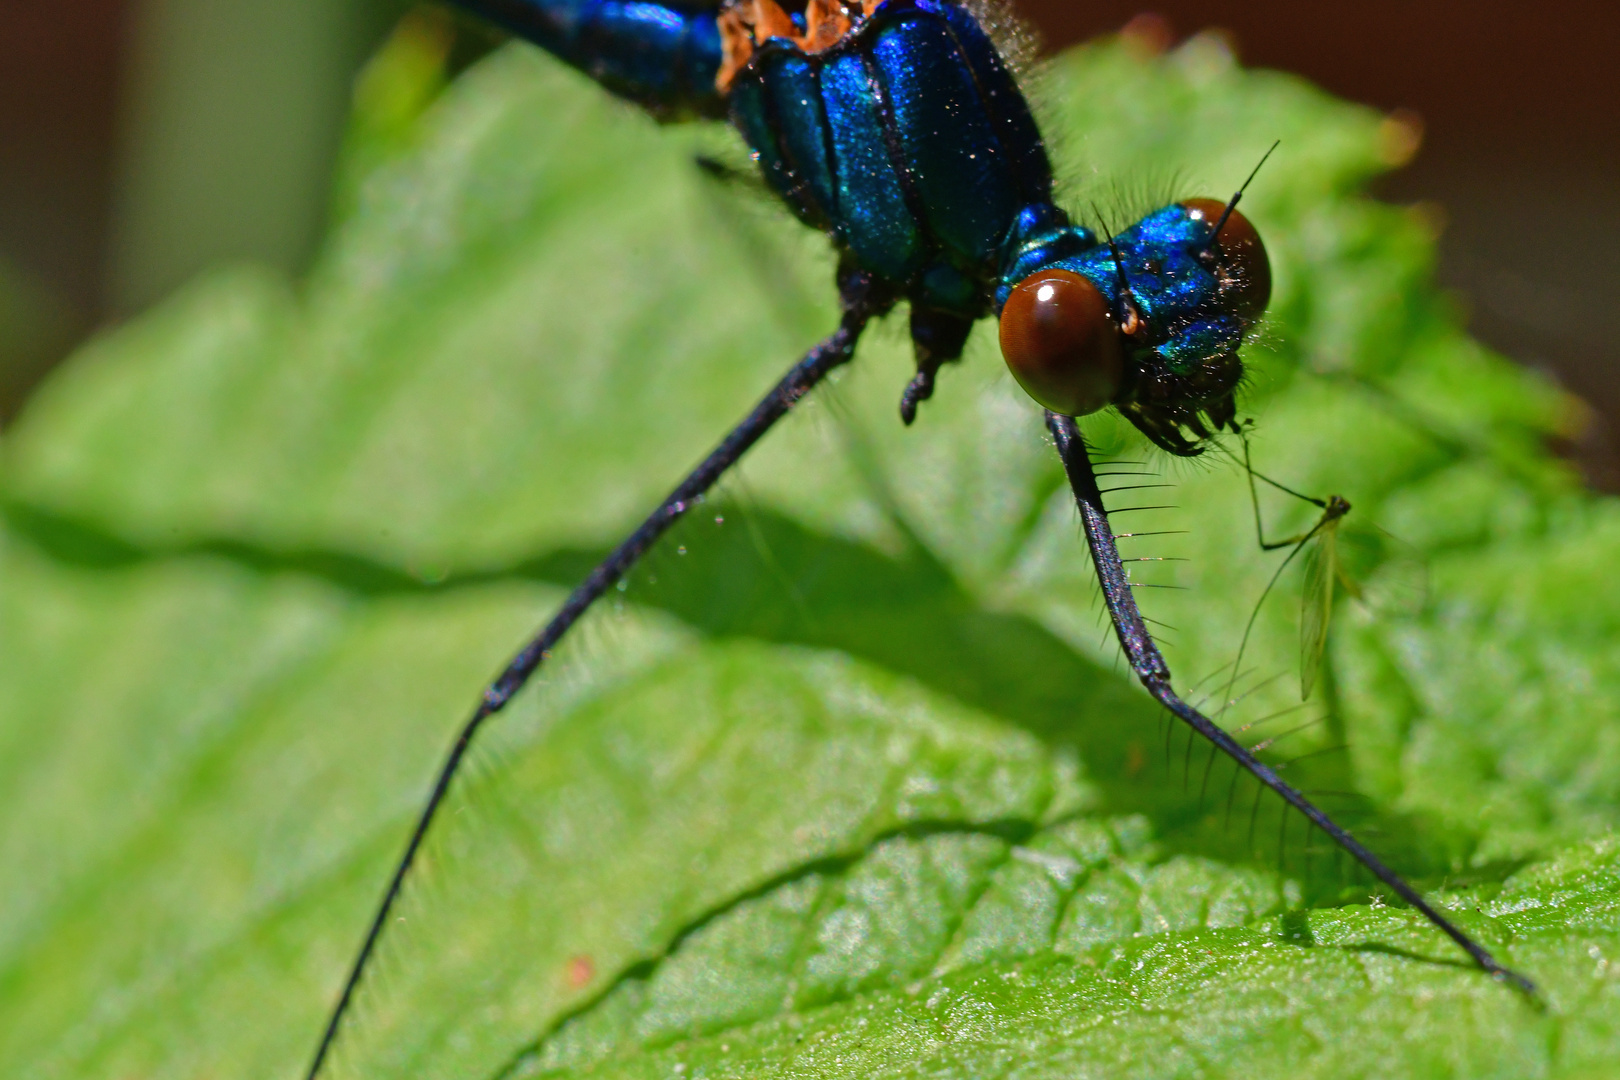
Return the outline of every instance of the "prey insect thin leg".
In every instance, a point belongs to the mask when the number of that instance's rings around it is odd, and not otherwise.
[[[1258,760],[1228,733],[1176,695],[1166,663],[1143,622],[1125,576],[1082,437],[1073,418],[1049,412],[1045,415],[1080,511],[1087,542],[1119,641],[1138,678],[1153,698],[1302,815],[1456,943],[1486,972],[1526,993],[1535,994],[1534,983],[1498,963],[1491,953],[1435,909],[1410,885],[1297,790],[1279,778],[1275,771]]]
[[[1241,466],[1245,472],[1250,491],[1257,541],[1262,550],[1291,549],[1268,581],[1251,613],[1240,642],[1238,656],[1240,663],[1263,604],[1289,565],[1316,539],[1318,546],[1332,538],[1339,521],[1350,511],[1350,504],[1341,497],[1333,495],[1324,501],[1299,492],[1253,470],[1248,439],[1240,428],[1238,434],[1243,446]],[[1271,541],[1265,539],[1262,517],[1255,483],[1256,478],[1292,496],[1322,509],[1322,514],[1308,530],[1286,539]],[[1302,622],[1302,642],[1309,638],[1310,644],[1301,646],[1302,665],[1308,655],[1318,658],[1325,640],[1326,616],[1324,612],[1315,612],[1307,602],[1305,618],[1311,621],[1309,629]],[[1301,666],[1302,697],[1308,697],[1315,678],[1315,667]],[[1319,571],[1324,569],[1308,558],[1308,567]],[[1332,588],[1331,571],[1324,586]],[[1317,592],[1321,591],[1324,583],[1317,581]],[[1226,708],[1224,704],[1217,716],[1224,715]]]
[[[736,428],[685,478],[648,518],[577,586],[554,617],[514,657],[485,691],[479,705],[460,731],[440,769],[428,799],[370,925],[318,1045],[307,1075],[312,1080],[320,1073],[419,850],[480,728],[518,693],[576,621],[635,565],[665,532],[781,418],[832,371],[850,360],[862,330],[883,305],[874,299],[863,278],[845,283],[845,310],[839,329],[808,352]]]
[[[1260,480],[1278,490],[1326,511],[1330,508],[1330,501],[1316,498],[1296,491],[1263,474],[1257,473],[1252,466],[1249,440],[1241,430],[1239,436],[1243,446],[1243,459],[1241,465],[1246,475],[1250,492],[1257,539],[1262,550],[1270,551],[1303,543],[1315,532],[1315,528],[1288,538],[1272,541],[1266,541],[1255,480]]]
[[[1288,567],[1322,526],[1320,521],[1314,528],[1300,537],[1289,542],[1292,546],[1288,554],[1273,573],[1260,595],[1246,623],[1240,642],[1237,657],[1237,664],[1241,662],[1261,609],[1265,601]],[[1223,716],[1232,700],[1232,693],[1235,683],[1235,677],[1228,683],[1221,707],[1217,712],[1217,716]]]

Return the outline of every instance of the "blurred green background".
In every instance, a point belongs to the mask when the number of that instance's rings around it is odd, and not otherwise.
[[[392,0],[179,0],[68,0],[59,4],[0,4],[0,36],[8,55],[0,73],[0,347],[0,408],[11,417],[42,373],[95,327],[142,310],[206,266],[251,259],[294,272],[306,266],[325,222],[333,166],[356,71],[406,4]]]

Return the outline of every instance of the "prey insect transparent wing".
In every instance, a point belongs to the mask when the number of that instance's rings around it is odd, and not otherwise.
[[[1336,590],[1341,586],[1351,596],[1361,600],[1363,590],[1340,561],[1340,532],[1352,505],[1339,494],[1320,499],[1305,495],[1254,470],[1247,436],[1239,430],[1243,448],[1241,460],[1233,459],[1247,477],[1258,545],[1267,552],[1285,548],[1289,552],[1267,582],[1248,621],[1233,672],[1233,680],[1262,605],[1295,560],[1302,558],[1303,564],[1299,626],[1298,671],[1301,701],[1309,699],[1318,679],[1326,649]],[[1321,515],[1306,531],[1286,539],[1266,540],[1256,480],[1296,499],[1320,508]],[[1379,529],[1383,537],[1394,540]]]
[[[1377,525],[1351,520],[1343,500],[1332,500],[1305,544],[1300,624],[1300,674],[1302,699],[1310,696],[1322,668],[1336,594],[1341,592],[1375,618],[1409,617],[1418,614],[1429,600],[1425,558],[1410,545]]]
[[[1300,692],[1302,700],[1309,697],[1316,683],[1325,651],[1335,589],[1340,576],[1337,545],[1338,532],[1342,514],[1331,515],[1331,508],[1314,529],[1313,534],[1307,541],[1300,622]]]
[[[1301,701],[1310,697],[1322,669],[1334,607],[1335,596],[1340,590],[1378,615],[1411,614],[1423,605],[1426,591],[1422,559],[1406,545],[1377,526],[1346,531],[1351,508],[1348,500],[1336,495],[1323,500],[1306,499],[1322,508],[1321,516],[1303,535],[1262,545],[1265,549],[1293,545],[1267,587],[1267,593],[1297,556],[1302,561],[1299,630],[1298,669]],[[1376,576],[1370,589],[1345,564],[1343,544],[1350,535],[1372,549],[1370,560],[1376,562]],[[1299,498],[1298,494],[1261,476],[1267,482]]]

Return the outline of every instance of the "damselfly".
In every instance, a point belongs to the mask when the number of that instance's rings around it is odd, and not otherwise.
[[[1240,432],[1235,395],[1244,372],[1236,352],[1265,311],[1272,285],[1261,237],[1238,209],[1244,187],[1228,200],[1190,199],[1161,207],[1114,236],[1078,226],[1054,203],[1048,153],[1017,84],[974,11],[953,0],[818,0],[782,6],[771,0],[685,0],[667,6],[611,0],[466,0],[462,5],[508,27],[664,118],[728,116],[752,148],[766,182],[802,221],[828,234],[839,254],[840,326],[806,355],[628,539],[591,571],[553,620],[523,647],[487,691],[444,763],[319,1043],[309,1074],[318,1074],[359,988],[430,828],[484,724],[510,702],[586,610],[612,589],[762,436],[833,371],[848,362],[869,323],[904,301],[918,370],[900,396],[900,418],[909,425],[979,318],[997,316],[1003,354],[1016,379],[1042,406],[1080,514],[1109,617],[1131,669],[1155,700],[1332,839],[1498,979],[1530,989],[1333,820],[1174,689],[1165,663],[1138,608],[1075,417],[1111,407],[1172,456],[1195,456],[1223,429]],[[1332,584],[1330,562],[1312,583],[1317,605],[1301,653],[1305,669],[1319,656]],[[1328,542],[1346,506],[1330,501],[1312,537]]]

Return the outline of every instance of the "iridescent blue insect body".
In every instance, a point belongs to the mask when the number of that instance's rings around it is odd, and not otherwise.
[[[928,0],[891,0],[825,53],[808,54],[781,38],[770,39],[732,85],[730,115],[758,156],[764,176],[804,221],[826,230],[855,263],[899,289],[914,305],[971,320],[986,314],[1001,267],[1002,244],[1021,208],[1051,205],[1052,170],[1028,107],[985,34],[965,9]]]
[[[689,115],[723,118],[726,114],[726,101],[716,84],[723,54],[716,13],[719,0],[673,0],[662,4],[625,0],[470,0],[460,5],[538,45],[582,71],[614,93],[631,100],[662,117]]]
[[[791,14],[767,0],[718,8],[715,0],[660,5],[612,0],[462,0],[469,7],[547,48],[614,91],[665,117],[727,115],[751,147],[766,182],[802,221],[827,233],[843,256],[843,277],[861,273],[884,299],[908,300],[920,372],[901,402],[909,424],[942,362],[958,358],[974,321],[1001,310],[1015,286],[1041,269],[1075,269],[1100,291],[1108,317],[1125,324],[1134,308],[1141,331],[1128,336],[1122,370],[1109,400],[1165,449],[1194,454],[1199,440],[1232,419],[1241,337],[1261,311],[1221,311],[1221,268],[1197,254],[1210,246],[1212,222],[1175,204],[1122,233],[1111,249],[1054,205],[1051,163],[1031,111],[995,45],[971,10],[952,0],[870,0],[852,16],[824,0]]]
[[[1231,200],[1190,199],[1164,207],[1106,241],[1072,221],[1053,201],[1051,162],[1025,99],[978,17],[958,0],[667,0],[456,0],[461,5],[534,42],[660,118],[728,117],[749,143],[766,182],[800,219],[826,233],[839,251],[840,328],[807,353],[638,528],[576,588],[557,615],[521,649],[489,687],[449,752],[329,1019],[308,1075],[318,1075],[428,830],[481,726],[508,704],[569,630],[766,431],[852,353],[866,325],[902,300],[908,302],[918,370],[901,399],[901,416],[910,424],[943,362],[958,358],[974,321],[995,314],[1004,357],[1016,379],[1042,406],[1072,488],[1119,645],[1151,696],[1330,837],[1498,978],[1529,989],[1354,838],[1220,727],[1182,700],[1137,608],[1074,417],[1112,405],[1157,445],[1174,454],[1195,455],[1216,430],[1236,427],[1234,398],[1243,370],[1236,351],[1267,305],[1271,272],[1259,237]]]

